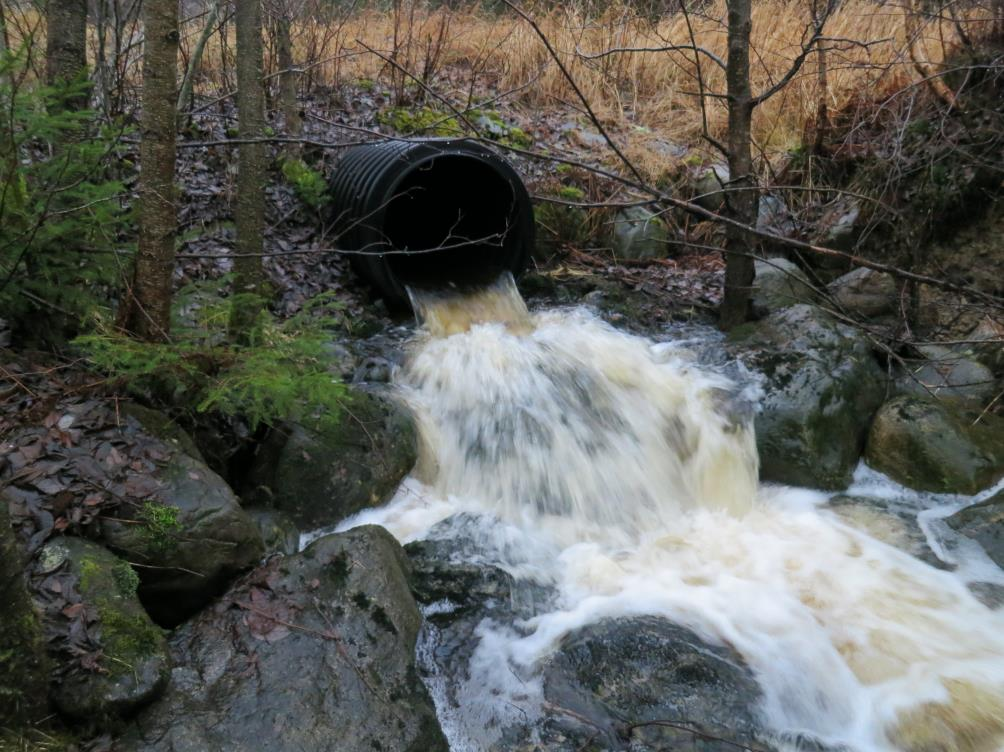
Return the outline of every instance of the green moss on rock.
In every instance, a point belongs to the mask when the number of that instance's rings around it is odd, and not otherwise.
[[[463,132],[455,117],[443,113],[428,107],[395,107],[378,113],[377,120],[380,124],[386,126],[403,135],[416,135],[449,137],[462,135]]]
[[[406,409],[389,398],[367,392],[353,391],[347,394],[345,411],[339,423],[309,426],[293,422],[275,429],[265,441],[250,479],[253,486],[250,500],[264,505],[269,504],[288,514],[301,529],[310,529],[331,525],[360,510],[386,502],[414,465],[417,457],[417,435],[413,419]]]
[[[158,696],[166,686],[170,665],[164,634],[150,619],[136,595],[138,580],[130,565],[96,543],[78,538],[69,537],[50,541],[46,547],[64,548],[69,571],[77,577],[77,586],[82,602],[90,613],[96,614],[98,621],[89,627],[89,633],[97,638],[101,646],[100,671],[88,671],[78,666],[66,674],[53,690],[53,702],[62,713],[73,718],[92,719],[126,714]]]
[[[33,722],[47,714],[48,675],[49,671],[42,628],[24,582],[22,553],[9,522],[7,498],[0,494],[0,623],[0,727],[15,729]]]
[[[964,412],[928,398],[901,396],[885,403],[876,416],[869,433],[865,458],[868,464],[901,484],[918,490],[942,493],[974,494],[1004,477],[1004,420],[987,413],[977,424]]]

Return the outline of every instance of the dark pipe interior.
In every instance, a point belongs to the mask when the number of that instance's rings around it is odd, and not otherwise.
[[[402,284],[420,287],[441,285],[447,281],[461,285],[482,283],[493,279],[505,268],[508,255],[505,248],[518,240],[511,226],[514,213],[515,193],[510,183],[488,164],[463,156],[444,155],[429,161],[409,173],[398,186],[385,214],[384,230],[392,250],[426,251],[443,247],[440,251],[422,253],[390,255],[387,259],[391,271]]]

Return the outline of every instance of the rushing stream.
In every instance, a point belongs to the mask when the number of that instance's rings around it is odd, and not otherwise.
[[[748,394],[674,342],[657,344],[613,329],[582,308],[531,314],[508,282],[466,301],[427,295],[415,300],[425,325],[395,383],[419,417],[422,444],[418,468],[387,507],[362,513],[341,527],[372,521],[385,526],[404,542],[423,538],[435,524],[459,512],[474,515],[479,557],[516,575],[553,587],[558,596],[545,611],[514,625],[485,623],[454,703],[434,670],[427,681],[454,751],[484,751],[506,723],[531,723],[540,713],[541,691],[536,669],[570,630],[606,617],[659,614],[741,654],[762,688],[762,725],[782,738],[814,738],[827,747],[863,752],[873,750],[992,752],[1004,744],[1004,616],[973,597],[966,581],[1004,582],[1004,577],[975,546],[952,536],[938,518],[976,499],[917,495],[861,467],[852,493],[891,499],[919,519],[932,550],[957,568],[940,570],[895,547],[899,517],[863,509],[840,514],[824,506],[827,496],[806,490],[758,485]]]

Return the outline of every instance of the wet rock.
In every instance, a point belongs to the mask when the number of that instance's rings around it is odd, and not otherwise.
[[[897,388],[901,393],[922,397],[929,396],[953,404],[982,407],[992,400],[998,391],[993,374],[988,368],[962,351],[947,347],[934,345],[924,345],[915,347],[918,358],[910,361],[897,378]]]
[[[884,397],[884,377],[874,358],[867,338],[855,329],[839,324],[816,307],[800,304],[779,311],[758,322],[739,327],[729,334],[729,349],[751,368],[763,374],[765,394],[755,424],[763,480],[824,489],[840,489],[849,486],[872,416]]]
[[[394,364],[385,358],[379,357],[371,357],[365,359],[355,370],[352,375],[351,380],[353,384],[368,383],[386,383],[390,382],[394,367]]]
[[[346,397],[344,413],[337,425],[315,428],[299,424],[287,424],[272,431],[263,446],[251,475],[251,498],[257,505],[272,506],[288,514],[301,529],[308,530],[333,524],[365,508],[386,502],[416,462],[417,438],[413,420],[407,410],[389,398],[357,390]]]
[[[754,315],[760,317],[789,306],[801,303],[812,303],[818,295],[805,274],[794,262],[781,258],[773,258],[755,261],[755,277],[751,303]]]
[[[122,413],[136,420],[145,432],[159,439],[173,448],[182,452],[199,461],[205,460],[191,436],[165,413],[131,402],[121,404],[120,409]]]
[[[865,459],[868,464],[901,484],[918,490],[945,493],[974,494],[1004,477],[1004,419],[986,414],[976,426],[964,413],[935,400],[901,395],[885,403],[878,412],[869,432]]]
[[[756,706],[762,696],[754,678],[738,654],[729,648],[710,644],[695,633],[657,616],[643,616],[602,621],[570,633],[544,668],[544,692],[548,716],[542,732],[544,749],[570,751],[581,749],[649,751],[673,749],[692,749],[704,752],[733,752],[739,746],[765,748],[757,738]]]
[[[643,207],[629,207],[618,212],[614,219],[612,244],[615,257],[619,259],[636,260],[666,258],[669,254],[668,233],[664,222],[657,213]]]
[[[162,632],[150,619],[137,597],[138,578],[130,565],[98,544],[79,538],[66,537],[51,540],[40,552],[40,561],[63,559],[74,576],[84,609],[96,621],[88,627],[89,634],[96,635],[101,647],[99,665],[90,671],[78,669],[64,673],[53,687],[52,701],[62,714],[81,720],[127,715],[158,697],[168,682],[170,666],[167,644]]]
[[[864,267],[860,267],[839,277],[828,285],[828,291],[838,305],[849,313],[869,318],[893,313],[896,306],[898,291],[895,279],[889,274]]]
[[[175,661],[171,685],[165,697],[139,715],[118,744],[122,752],[235,752],[256,749],[284,752],[321,749],[342,752],[446,752],[447,748],[430,700],[413,666],[415,646],[421,618],[407,583],[408,562],[397,542],[382,528],[367,526],[319,539],[298,555],[274,559],[243,579],[226,596],[177,631],[170,642]]]
[[[1004,568],[1004,490],[980,503],[961,510],[946,519],[946,523],[956,531],[980,543],[990,558],[999,566]]]
[[[898,505],[895,499],[845,495],[837,495],[828,500],[827,507],[835,512],[848,524],[867,533],[874,538],[901,550],[937,568],[946,569],[951,567],[933,552],[919,523],[916,509]]]
[[[327,360],[327,370],[340,380],[348,380],[359,366],[358,362],[359,358],[343,343],[336,340],[332,340],[324,345],[323,349]]]
[[[122,508],[119,518],[102,521],[101,535],[109,547],[142,566],[140,595],[152,615],[160,624],[175,625],[222,591],[232,577],[256,564],[265,552],[259,531],[226,483],[205,465],[183,453],[176,453],[155,476],[160,485],[156,494],[157,500]]]
[[[246,511],[258,529],[263,541],[266,555],[277,553],[288,555],[296,553],[299,549],[300,531],[289,516],[277,510],[264,508],[250,508]]]
[[[0,494],[0,728],[14,729],[37,721],[48,714],[48,680],[49,670],[42,627],[25,583],[22,550],[17,542],[10,524],[7,499]]]
[[[412,588],[417,600],[427,607],[436,603],[439,607],[428,614],[424,671],[449,677],[451,681],[468,675],[468,663],[479,642],[478,628],[488,621],[511,626],[518,620],[525,620],[554,607],[555,589],[530,580],[520,580],[486,560],[520,561],[521,552],[513,548],[502,550],[496,548],[499,539],[483,533],[492,522],[472,515],[454,515],[432,528],[429,539],[408,544],[405,549],[412,565]],[[456,698],[456,686],[450,686],[448,696]]]

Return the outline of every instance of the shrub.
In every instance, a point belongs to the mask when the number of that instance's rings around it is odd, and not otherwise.
[[[98,127],[94,112],[69,110],[61,105],[86,92],[87,83],[72,83],[56,88],[36,85],[25,75],[23,58],[15,53],[0,60],[0,101],[4,106],[5,127],[0,132],[0,310],[14,321],[31,319],[31,327],[37,332],[49,328],[39,325],[38,315],[61,314],[61,325],[73,329],[92,308],[107,305],[115,288],[119,269],[129,266],[115,255],[122,251],[122,234],[127,225],[123,184],[109,178],[112,163],[123,163],[116,144],[117,135]]]
[[[263,306],[245,341],[229,342],[217,333],[229,318],[229,307],[242,304],[247,296],[236,296],[198,307],[198,319],[172,332],[171,343],[148,343],[130,339],[99,320],[96,333],[80,336],[75,341],[96,367],[124,381],[129,389],[140,394],[168,395],[169,401],[197,412],[215,411],[247,420],[252,431],[262,424],[271,424],[280,419],[315,419],[321,422],[338,421],[346,388],[328,371],[328,352],[332,330],[343,326],[339,303],[328,292],[310,300],[297,315],[284,321],[276,320]],[[184,306],[192,290],[183,290],[177,297],[177,305]]]

